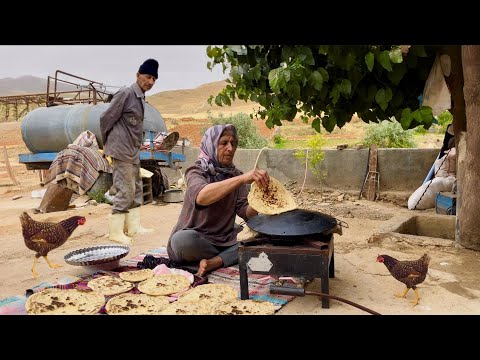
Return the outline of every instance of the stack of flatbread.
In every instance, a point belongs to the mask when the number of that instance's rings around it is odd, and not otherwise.
[[[106,305],[106,312],[110,315],[155,315],[160,314],[163,309],[165,309],[169,302],[168,298],[163,296],[151,296],[144,294],[139,294],[128,293],[124,294],[121,294],[110,299]]]
[[[153,270],[149,269],[143,269],[139,270],[122,272],[118,276],[123,280],[130,282],[138,282],[146,280],[153,277],[155,275],[154,274]]]
[[[25,306],[28,314],[43,315],[85,315],[96,314],[102,307],[105,303],[105,299],[103,295],[93,291],[91,292],[81,291],[74,289],[63,289],[49,288],[30,296],[27,300]]]
[[[130,290],[134,287],[133,283],[115,277],[109,276],[103,276],[89,281],[87,285],[89,288],[103,295],[108,296],[116,295],[122,293],[126,292]]]
[[[254,182],[251,184],[251,188],[247,198],[250,206],[258,212],[262,214],[271,215],[279,214],[296,209],[298,207],[292,195],[279,181],[272,177],[270,177],[269,185],[265,188],[261,188]]]
[[[185,292],[181,293],[177,301],[166,307],[162,314],[175,315],[173,314],[190,315],[211,315],[213,307],[218,304],[234,300],[238,298],[237,291],[231,286],[224,284],[207,284],[203,285],[200,285]]]
[[[162,274],[153,277],[138,284],[137,288],[142,293],[155,296],[175,294],[185,290],[190,287],[190,282],[185,276],[177,274]]]
[[[217,304],[212,310],[213,315],[272,315],[276,312],[273,304],[267,301],[245,300],[238,300],[231,301],[227,303],[223,303]]]

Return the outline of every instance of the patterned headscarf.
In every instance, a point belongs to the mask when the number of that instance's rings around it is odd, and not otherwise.
[[[217,156],[218,144],[222,134],[226,130],[230,130],[237,141],[238,138],[235,126],[231,124],[223,124],[221,125],[215,125],[206,130],[201,142],[200,153],[195,163],[196,165],[200,167],[213,177],[215,181],[220,181],[231,177],[235,174],[236,168],[233,164],[229,167],[222,167],[218,160]]]

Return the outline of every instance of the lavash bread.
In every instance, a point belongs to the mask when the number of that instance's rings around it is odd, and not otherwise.
[[[218,303],[212,310],[213,315],[272,315],[276,312],[273,304],[269,302],[265,301],[247,300],[236,300],[226,303]]]
[[[297,205],[292,195],[279,181],[272,177],[270,177],[270,181],[268,186],[264,188],[260,187],[254,182],[251,185],[250,191],[247,198],[249,205],[259,213],[269,215],[274,215],[297,209]]]
[[[26,301],[25,308],[28,314],[41,315],[87,315],[96,314],[102,307],[105,303],[105,297],[101,294],[94,292],[81,291],[74,289],[63,289],[49,288],[41,291],[30,296]]]
[[[184,301],[182,302],[177,300],[165,307],[165,308],[161,313],[161,315],[212,315],[212,304],[208,301],[192,302],[194,301]]]
[[[163,295],[169,295],[177,293],[185,290],[190,287],[190,282],[185,276],[177,274],[162,274],[153,277],[138,284],[137,289],[145,294],[156,296]]]
[[[110,315],[158,315],[169,303],[168,297],[158,296],[151,296],[144,294],[125,293],[114,297],[109,300],[106,305],[106,312]]]
[[[116,295],[122,293],[126,292],[130,290],[134,287],[133,283],[114,277],[106,275],[108,276],[103,276],[89,281],[87,285],[89,288],[97,292],[106,296]]]
[[[140,282],[148,279],[153,277],[155,275],[152,269],[143,269],[139,270],[122,272],[118,276],[123,280],[130,282]]]
[[[238,294],[236,290],[232,287],[228,285],[224,284],[204,284],[191,289],[183,293],[179,296],[178,302],[190,302],[209,301],[212,305],[221,302],[226,302],[238,299]]]

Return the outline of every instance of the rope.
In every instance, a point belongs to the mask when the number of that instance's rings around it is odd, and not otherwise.
[[[448,155],[452,149],[449,149],[446,154],[446,155],[435,173],[431,181],[430,179],[429,182],[427,186],[417,202],[414,207],[413,210],[415,210],[421,200],[436,176],[437,174],[440,170],[443,164],[446,160],[448,157]],[[449,170],[448,168],[447,172]]]
[[[306,180],[307,173],[308,161],[308,147],[306,150],[305,167],[304,179],[301,190],[300,191],[297,195],[297,199],[300,196],[303,191]]]
[[[255,163],[254,168],[257,168],[258,161],[261,154],[264,149],[270,149],[267,147],[263,147],[260,151],[258,155],[257,156]]]

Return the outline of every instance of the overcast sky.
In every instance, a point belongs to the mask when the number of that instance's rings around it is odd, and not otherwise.
[[[159,91],[194,88],[203,84],[226,79],[229,74],[222,74],[221,66],[217,65],[211,72],[206,65],[209,60],[206,54],[207,45],[143,46],[72,46],[68,45],[46,46],[30,46],[21,45],[17,46],[0,46],[0,78],[15,77],[30,75],[47,79],[47,75],[54,76],[56,69],[108,85],[118,86],[129,85],[136,80],[136,73],[140,65],[148,58],[155,58],[159,63],[159,78],[151,91],[146,95],[151,95]]]

